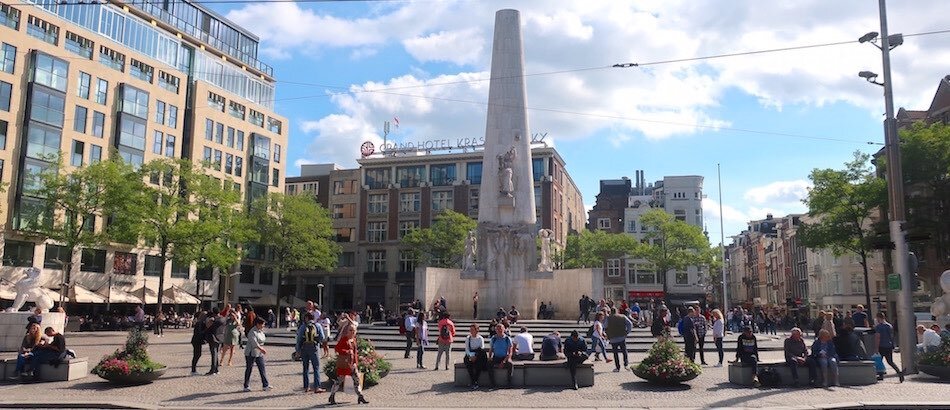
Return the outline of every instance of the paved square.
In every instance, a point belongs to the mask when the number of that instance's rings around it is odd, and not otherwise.
[[[365,391],[371,407],[406,408],[428,407],[432,408],[519,407],[544,408],[598,408],[751,407],[755,408],[848,406],[860,403],[929,404],[927,409],[943,403],[950,409],[950,384],[925,376],[913,376],[901,385],[892,374],[884,381],[872,386],[825,389],[755,389],[739,388],[726,382],[726,368],[706,367],[702,375],[688,384],[669,388],[659,388],[641,381],[630,372],[612,373],[613,366],[598,361],[595,367],[595,386],[576,391],[556,388],[502,389],[491,391],[473,391],[452,386],[452,371],[432,371],[435,352],[425,354],[425,363],[431,370],[415,370],[415,359],[403,359],[401,352],[384,352],[393,359],[394,369],[380,384]],[[327,394],[303,394],[300,363],[289,361],[292,348],[272,346],[268,351],[267,371],[275,390],[263,393],[256,371],[252,376],[252,392],[242,393],[243,357],[236,357],[233,366],[223,368],[218,376],[189,376],[191,355],[190,332],[183,330],[169,331],[164,338],[151,338],[150,354],[157,360],[170,366],[165,376],[153,384],[129,387],[114,387],[93,375],[77,381],[33,384],[18,384],[7,382],[0,383],[0,405],[7,407],[64,404],[101,406],[110,404],[146,408],[304,408],[326,405]],[[124,342],[125,333],[84,333],[68,335],[67,344],[81,355],[89,357],[91,367],[103,355],[114,350]],[[337,400],[347,405],[355,405],[355,396],[339,395]],[[208,370],[209,360],[206,352],[200,363],[202,373]],[[781,352],[767,352],[764,359],[779,359]],[[644,354],[632,354],[631,363],[643,359]],[[460,359],[461,353],[454,353],[453,359]]]

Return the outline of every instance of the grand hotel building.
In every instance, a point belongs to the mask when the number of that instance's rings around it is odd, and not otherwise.
[[[339,169],[331,165],[304,166],[301,176],[288,179],[287,188],[291,193],[310,192],[332,213],[336,241],[343,247],[338,268],[332,272],[298,271],[293,273],[288,291],[301,298],[324,301],[326,306],[335,309],[361,308],[368,304],[383,303],[389,310],[415,299],[414,283],[416,262],[400,241],[412,228],[428,228],[441,211],[448,209],[477,218],[483,164],[482,151],[470,149],[452,153],[434,153],[426,151],[404,151],[394,155],[374,155],[362,158],[357,169]],[[584,229],[586,218],[581,194],[565,167],[565,161],[553,147],[537,146],[532,149],[532,166],[538,229],[544,228],[554,230],[556,246],[563,248],[567,235]]]
[[[287,145],[287,120],[274,112],[274,70],[258,60],[258,39],[253,34],[194,2],[186,1],[115,1],[89,2],[44,0],[19,2],[1,1],[0,8],[0,174],[7,187],[1,213],[3,250],[1,277],[7,281],[16,280],[27,266],[41,268],[46,287],[60,289],[63,276],[57,261],[67,257],[63,248],[28,233],[41,213],[41,201],[28,195],[31,176],[51,165],[48,154],[63,153],[65,172],[101,160],[114,153],[136,166],[159,157],[184,158],[211,165],[210,173],[223,180],[230,179],[247,202],[267,192],[282,192],[285,163],[283,150]],[[82,250],[72,276],[79,287],[121,301],[145,296],[148,303],[161,275],[166,276],[166,286],[175,286],[204,300],[221,299],[218,275],[196,268],[194,264],[171,264],[166,270],[152,249],[107,246]],[[240,271],[233,297],[252,299],[276,293],[276,278],[265,262],[268,253],[252,246],[247,259],[234,269]],[[102,217],[96,219],[94,229],[102,229]]]

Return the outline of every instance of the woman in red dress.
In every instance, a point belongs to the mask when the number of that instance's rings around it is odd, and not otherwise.
[[[343,389],[345,377],[350,376],[358,396],[358,403],[363,404],[368,404],[368,401],[364,398],[358,372],[358,352],[356,340],[356,328],[352,326],[347,326],[342,329],[342,334],[334,349],[337,354],[336,365],[337,377],[334,381],[329,398],[329,404],[336,404],[335,398],[335,394]]]

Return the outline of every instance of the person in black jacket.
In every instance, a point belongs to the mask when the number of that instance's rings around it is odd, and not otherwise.
[[[204,311],[200,311],[196,316],[193,331],[193,335],[191,339],[191,343],[193,347],[193,355],[191,367],[191,375],[194,376],[198,375],[196,367],[202,352],[202,346],[205,342],[205,337],[207,313]]]
[[[219,354],[220,346],[224,339],[224,334],[226,327],[226,323],[224,318],[220,316],[218,309],[214,306],[207,321],[207,328],[205,334],[205,339],[209,346],[209,350],[211,355],[211,368],[206,375],[215,375],[219,373],[220,358]]]
[[[759,355],[758,351],[757,340],[753,333],[752,326],[744,326],[743,333],[739,335],[737,339],[736,356],[736,360],[743,365],[752,367],[753,383],[755,387],[761,386],[758,377],[757,364],[759,360]]]

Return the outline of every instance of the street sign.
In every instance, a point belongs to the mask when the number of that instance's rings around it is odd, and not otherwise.
[[[888,291],[897,291],[901,290],[901,283],[899,274],[888,274],[887,277]]]

